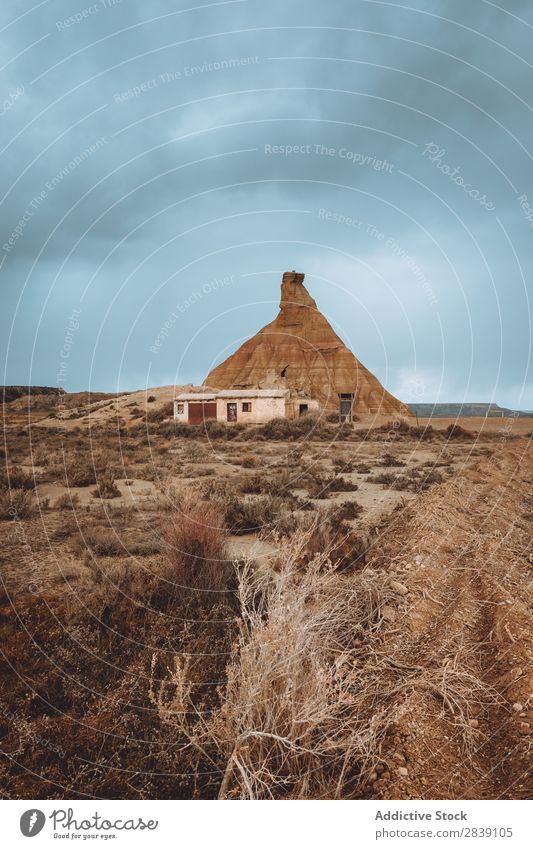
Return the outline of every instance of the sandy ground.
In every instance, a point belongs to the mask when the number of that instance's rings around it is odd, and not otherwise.
[[[385,763],[390,778],[375,780],[373,790],[385,798],[530,798],[533,787],[531,771],[531,745],[533,726],[533,610],[531,537],[533,526],[531,491],[533,464],[528,444],[521,442],[464,470],[462,474],[420,496],[385,533],[375,549],[375,563],[387,562],[391,577],[407,590],[400,598],[386,651],[412,670],[442,666],[449,674],[451,700],[455,673],[473,673],[485,686],[468,715],[462,717],[460,705],[436,713],[433,701],[413,684],[399,720],[391,733]],[[468,734],[471,754],[466,760],[460,755],[460,738]],[[403,776],[393,754],[400,752],[400,763],[407,765]]]

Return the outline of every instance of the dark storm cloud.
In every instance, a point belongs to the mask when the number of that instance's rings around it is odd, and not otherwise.
[[[533,205],[531,134],[533,70],[528,60],[533,20],[528,2],[508,2],[505,11],[483,0],[408,4],[377,2],[241,2],[221,4],[50,0],[41,4],[3,4],[0,38],[4,60],[1,153],[3,328],[11,335],[6,357],[6,382],[56,383],[57,360],[71,309],[82,309],[65,383],[69,387],[111,388],[201,379],[212,365],[275,314],[280,270],[301,267],[321,308],[365,364],[407,400],[494,400],[531,408],[529,302],[532,233],[527,204]],[[180,316],[156,355],[149,350],[169,315]]]

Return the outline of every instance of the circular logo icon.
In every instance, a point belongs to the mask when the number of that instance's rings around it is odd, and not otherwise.
[[[27,837],[32,837],[36,835],[41,831],[45,824],[46,819],[45,815],[41,810],[35,809],[29,809],[23,813],[20,819],[20,829],[23,835]]]

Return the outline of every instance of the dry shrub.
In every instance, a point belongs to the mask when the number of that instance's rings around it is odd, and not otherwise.
[[[196,426],[189,424],[185,422],[175,421],[174,424],[174,436],[178,437],[187,438],[195,438],[201,435],[198,431]]]
[[[253,455],[246,455],[241,459],[241,464],[243,468],[255,468],[258,464],[257,458]]]
[[[385,452],[377,465],[387,467],[403,467],[407,464],[395,455],[394,455],[389,452]]]
[[[174,416],[174,406],[172,401],[170,401],[156,409],[146,411],[146,421],[155,423],[160,422],[167,418]]]
[[[476,437],[476,435],[466,430],[458,424],[450,424],[443,432],[445,439],[448,440],[473,441]]]
[[[183,478],[187,478],[210,477],[215,474],[215,470],[211,467],[201,467],[194,465],[184,466],[181,470],[181,474]]]
[[[418,426],[410,424],[409,420],[401,417],[400,418],[386,423],[386,424],[373,428],[368,431],[368,435],[377,434],[385,434],[388,439],[398,439],[402,437],[410,437],[424,441],[430,441],[438,434],[431,425]]]
[[[278,417],[257,428],[260,435],[268,439],[287,439],[294,435],[293,423],[284,417]]]
[[[201,444],[196,443],[185,445],[181,453],[181,459],[190,463],[202,462],[210,459],[212,455],[203,444]]]
[[[370,483],[381,484],[385,487],[392,486],[397,479],[397,475],[392,472],[383,472],[378,474],[371,476],[367,478],[367,482]]]
[[[242,427],[236,424],[230,426],[223,424],[223,423],[213,419],[207,419],[204,423],[199,425],[198,428],[201,433],[205,433],[211,439],[217,439],[232,438],[235,434],[234,430],[236,427],[239,431]]]
[[[54,505],[55,509],[64,510],[73,510],[80,506],[80,500],[78,494],[76,493],[67,492],[60,496],[56,501]]]
[[[274,418],[260,426],[250,429],[249,438],[253,438],[279,440],[288,440],[308,437],[314,439],[331,438],[334,431],[328,427],[324,419],[313,413],[309,413],[294,420],[290,420],[283,417]]]
[[[361,569],[364,565],[367,554],[372,544],[372,534],[368,528],[363,527],[356,530],[348,525],[344,524],[344,519],[353,517],[344,515],[346,502],[330,509],[322,508],[312,515],[306,515],[299,520],[299,527],[301,531],[307,532],[306,542],[302,557],[302,567],[306,567],[313,558],[323,554],[335,563],[338,571]],[[350,502],[358,515],[362,508],[354,502]]]
[[[358,502],[347,500],[339,504],[336,514],[341,521],[353,519],[359,516],[363,511],[363,507]]]
[[[234,493],[235,485],[234,481],[226,477],[220,477],[218,476],[201,485],[201,495],[206,500],[214,500],[218,502],[221,510],[224,510],[224,501],[229,498]]]
[[[240,485],[240,492],[247,494],[269,494],[281,498],[292,498],[291,493],[291,488],[298,486],[298,478],[292,475],[287,469],[285,469],[273,474],[266,474],[257,472],[244,478]]]
[[[88,486],[96,483],[96,474],[92,458],[87,454],[76,454],[72,456],[65,458],[64,466],[65,486],[81,487]]]
[[[98,556],[107,557],[121,556],[128,552],[112,528],[95,528],[89,530],[83,535],[77,534],[73,541],[73,551],[78,555],[89,550]]]
[[[49,468],[58,465],[63,462],[60,452],[58,451],[51,450],[49,446],[40,446],[33,451],[32,459],[34,466],[43,466]]]
[[[338,475],[344,473],[346,474],[354,472],[356,470],[356,466],[354,462],[349,458],[340,457],[338,458],[334,458],[332,462],[333,468]]]
[[[33,474],[24,471],[19,467],[15,466],[9,469],[3,468],[0,472],[0,489],[33,490],[35,487],[35,479]]]
[[[311,476],[308,486],[308,491],[309,497],[317,499],[323,499],[328,497],[331,493],[338,492],[348,492],[358,490],[358,484],[352,482],[342,477],[338,477],[326,478],[318,476]]]
[[[146,532],[142,532],[142,538],[138,539],[139,534],[123,533],[118,534],[113,526],[88,528],[84,533],[76,535],[72,544],[74,552],[79,555],[89,550],[95,555],[100,557],[135,556],[145,556],[159,553],[161,549],[161,542],[155,533],[146,535]],[[135,568],[132,564],[131,569]]]
[[[111,473],[105,472],[104,474],[98,477],[97,484],[97,488],[92,493],[93,496],[108,499],[120,497],[121,493],[115,483],[114,478]]]
[[[246,476],[240,484],[240,492],[244,494],[261,494],[268,490],[268,478],[265,474],[257,473]]]
[[[294,522],[288,522],[290,515],[287,503],[282,497],[275,495],[261,495],[254,498],[242,498],[231,493],[219,502],[224,511],[225,521],[231,533],[236,534],[242,534],[261,531],[263,528],[275,525],[277,529],[282,528],[286,534],[294,526]]]
[[[386,488],[390,488],[399,491],[411,491],[417,493],[424,491],[434,484],[439,484],[443,482],[443,478],[440,472],[434,469],[427,471],[420,469],[411,469],[407,473],[401,474],[395,474],[392,472],[383,472],[367,479],[368,482],[381,484]]]
[[[31,518],[37,511],[37,503],[34,494],[30,490],[24,489],[12,489],[0,491],[0,520],[21,519]]]
[[[413,437],[418,439],[422,441],[432,441],[439,433],[434,429],[432,425],[428,424],[424,426],[417,426],[411,427],[410,432]]]
[[[166,546],[164,553],[164,565],[160,576],[168,594],[177,594],[188,589],[194,591],[220,593],[226,590],[232,568],[227,558],[226,543],[226,533],[223,513],[215,503],[198,500],[192,497],[183,497],[178,502],[169,520],[165,520],[162,533]]]
[[[413,489],[417,492],[424,491],[433,485],[442,483],[444,479],[441,473],[434,469],[433,469],[425,473],[415,469],[411,474],[411,478],[413,485]]]
[[[144,464],[136,468],[135,472],[135,476],[141,480],[150,481],[154,481],[156,478],[156,472],[153,466]]]

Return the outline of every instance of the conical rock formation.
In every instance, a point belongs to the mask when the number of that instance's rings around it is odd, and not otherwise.
[[[295,394],[317,399],[324,410],[338,410],[338,393],[355,393],[354,412],[361,414],[373,413],[410,415],[408,408],[383,388],[380,382],[361,364],[332,329],[303,284],[304,273],[284,272],[281,288],[280,312],[276,318],[243,344],[237,351],[209,373],[204,384],[217,389],[288,388]]]

